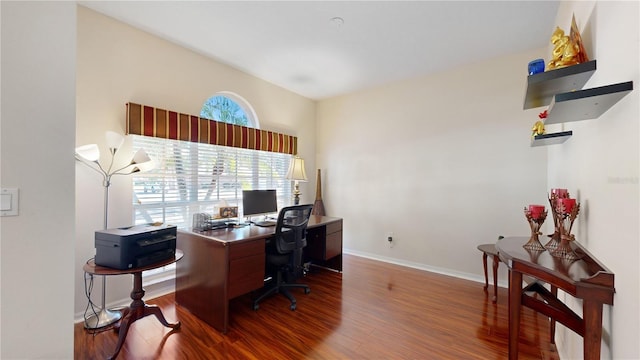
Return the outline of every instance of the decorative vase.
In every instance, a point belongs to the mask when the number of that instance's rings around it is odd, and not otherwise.
[[[558,199],[565,198],[569,198],[569,192],[565,189],[552,189],[549,198],[549,203],[551,208],[553,221],[554,221],[554,233],[551,235],[549,235],[550,240],[544,246],[549,250],[555,250],[558,246],[560,242],[560,224],[559,219],[557,215],[556,206]]]
[[[579,255],[575,253],[571,245],[575,238],[571,232],[573,224],[580,210],[580,204],[575,202],[577,200],[570,198],[561,198],[557,200],[556,209],[556,214],[558,221],[560,236],[560,242],[555,249],[550,250],[551,254],[556,257],[567,260],[572,261],[579,259]]]
[[[531,235],[529,240],[523,247],[528,250],[535,251],[544,251],[545,247],[540,243],[539,239],[539,235],[543,234],[539,230],[541,226],[544,222],[547,215],[546,211],[542,205],[529,205],[529,208],[524,208],[524,214],[530,226],[531,231]]]
[[[321,179],[321,171],[319,168],[317,171],[317,180],[316,197],[312,211],[313,216],[314,215],[325,216],[325,211],[323,202],[322,198]]]

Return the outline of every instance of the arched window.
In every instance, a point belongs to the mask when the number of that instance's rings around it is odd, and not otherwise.
[[[239,207],[239,215],[243,214],[242,203],[242,190],[276,189],[279,209],[292,204],[292,188],[291,181],[285,178],[292,155],[282,153],[174,140],[132,134],[134,151],[143,148],[156,163],[156,168],[148,172],[133,175],[133,224],[142,224],[156,222],[167,223],[183,228],[192,227],[194,214],[204,213],[215,216],[222,204]],[[260,128],[256,114],[248,102],[238,95],[230,92],[220,92],[206,100],[199,117],[254,128]],[[145,285],[172,275],[175,263],[166,267],[145,272]]]
[[[276,189],[279,208],[290,205],[292,201],[292,181],[285,179],[291,155],[283,153],[160,138],[147,136],[132,135],[134,152],[143,147],[158,166],[150,172],[136,173],[133,177],[133,190],[134,224],[158,222],[167,223],[183,228],[191,227],[194,214],[204,213],[216,216],[217,209],[223,204],[227,206],[238,206],[239,214],[243,214],[242,203],[242,190]],[[200,117],[216,121],[251,127],[258,128],[257,116],[248,102],[238,95],[230,92],[220,92],[207,99],[201,109]]]
[[[227,123],[255,128],[260,128],[254,111],[247,101],[238,95],[230,92],[220,92],[206,100],[201,110],[200,117]]]

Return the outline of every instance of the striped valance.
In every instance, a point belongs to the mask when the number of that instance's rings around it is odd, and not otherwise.
[[[127,134],[132,134],[187,141],[242,148],[297,155],[297,137],[284,134],[220,122],[181,113],[133,103],[127,103],[126,130]]]

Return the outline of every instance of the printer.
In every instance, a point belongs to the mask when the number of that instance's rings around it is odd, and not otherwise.
[[[146,266],[161,261],[170,259],[175,256],[177,233],[177,227],[173,225],[165,225],[145,224],[126,227],[95,231],[95,245],[96,251],[95,264],[98,265],[122,270]]]

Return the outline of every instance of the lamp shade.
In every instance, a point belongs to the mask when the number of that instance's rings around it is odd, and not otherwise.
[[[100,152],[97,144],[90,144],[81,146],[75,148],[75,155],[86,161],[93,162],[99,161],[100,156]]]
[[[124,137],[120,134],[116,132],[112,131],[107,131],[105,137],[106,137],[106,141],[108,148],[114,151],[120,148],[124,142]]]
[[[285,177],[290,180],[307,181],[307,178],[304,166],[304,160],[298,156],[294,156],[289,165],[288,171]]]
[[[145,172],[153,169],[155,166],[155,162],[151,159],[143,148],[140,148],[134,155],[131,161],[131,165],[135,165],[131,172]]]
[[[141,164],[146,163],[151,161],[151,159],[143,148],[140,148],[134,155],[132,160],[132,164]]]

